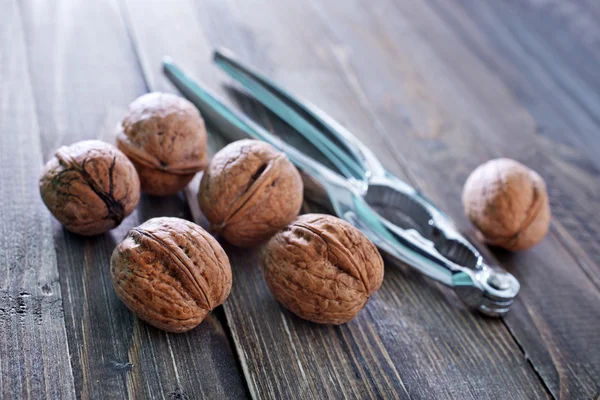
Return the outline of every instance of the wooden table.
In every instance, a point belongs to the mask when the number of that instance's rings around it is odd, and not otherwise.
[[[600,391],[600,239],[600,3],[593,0],[570,1],[390,0],[250,0],[116,0],[90,1],[0,0],[0,398],[154,399],[287,398],[521,399],[548,398],[598,399]],[[323,326],[303,321],[283,309],[270,295],[260,274],[258,251],[225,247],[232,261],[234,280],[231,296],[196,329],[186,334],[168,334],[138,321],[115,296],[109,276],[109,255],[128,229],[154,216],[194,218],[207,227],[192,198],[197,182],[179,196],[164,198],[143,197],[139,207],[119,228],[102,236],[86,238],[68,233],[52,218],[40,200],[37,183],[41,167],[58,146],[93,137],[110,141],[127,104],[146,91],[175,91],[160,71],[165,53],[224,96],[226,77],[210,62],[214,45],[224,45],[295,92],[315,102],[350,129],[373,150],[394,173],[418,187],[468,231],[460,200],[462,185],[475,166],[498,155],[514,158],[537,170],[548,183],[553,217],[549,234],[537,248],[516,254],[494,252],[501,264],[519,279],[523,288],[511,312],[503,319],[485,318],[464,308],[452,291],[403,266],[386,265],[384,284],[356,319],[344,326]],[[211,131],[212,152],[224,143]]]

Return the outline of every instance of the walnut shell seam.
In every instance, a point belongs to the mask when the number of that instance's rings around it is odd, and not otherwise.
[[[526,212],[525,217],[519,225],[513,229],[514,233],[506,234],[492,234],[489,229],[484,229],[479,223],[480,221],[476,219],[471,219],[476,228],[481,232],[483,232],[484,240],[491,244],[506,247],[517,241],[522,234],[535,222],[540,214],[543,210],[545,205],[545,198],[543,194],[545,191],[545,185],[541,177],[534,171],[530,170],[529,174],[532,184],[533,198]],[[510,200],[510,195],[506,192],[507,190],[502,178],[499,178],[504,196]]]
[[[105,205],[108,213],[104,219],[112,219],[115,223],[115,225],[119,225],[125,217],[125,211],[123,205],[118,201],[112,197],[114,185],[113,181],[114,177],[114,170],[116,163],[116,155],[113,159],[109,169],[109,192],[107,193],[103,190],[93,177],[89,174],[85,168],[86,160],[83,161],[81,166],[68,154],[67,147],[62,147],[57,150],[55,156],[59,161],[63,165],[67,168],[60,172],[54,179],[58,180],[63,173],[74,170],[79,173],[91,189]],[[127,197],[128,193],[127,191],[124,197]]]
[[[120,145],[120,149],[133,161],[147,167],[178,175],[185,175],[192,174],[205,169],[208,163],[206,154],[199,160],[180,162],[177,164],[170,164],[166,165],[159,160],[152,156],[142,149],[132,144],[124,133],[121,124],[118,128],[117,140]]]
[[[279,272],[286,281],[293,284],[299,288],[299,290],[305,290],[320,297],[330,301],[351,303],[348,301],[337,298],[328,297],[318,292],[313,291],[305,287],[301,286],[296,282],[287,274],[283,273],[282,269],[279,269]],[[365,284],[361,281],[364,291],[356,290],[344,282],[338,280],[335,284],[341,285],[347,289],[358,294],[366,296],[367,300],[370,295]],[[315,271],[312,271],[307,268],[295,268],[297,269],[301,269],[313,277],[323,281],[331,281],[332,279],[328,277],[317,274]],[[331,265],[339,272],[338,276],[343,275],[347,275],[355,280],[360,280],[350,274],[338,265],[332,262]],[[267,253],[262,255],[265,260],[264,264],[266,264],[273,258]],[[302,254],[301,249],[298,251],[298,255]],[[327,254],[330,254],[329,249]],[[264,271],[264,265],[263,266],[262,265]]]
[[[164,217],[150,219],[140,226],[130,229],[128,233],[115,249],[111,257],[111,277],[116,293],[130,310],[141,319],[158,328],[172,332],[184,332],[194,328],[204,320],[214,308],[223,303],[229,295],[231,288],[231,271],[228,257],[218,242],[201,227],[188,221],[177,218]]]
[[[271,292],[284,307],[300,317],[317,323],[338,324],[347,322],[356,316],[367,303],[371,296],[379,287],[383,278],[383,262],[375,246],[357,229],[348,223],[335,217],[316,214],[308,214],[298,218],[285,229],[272,238],[263,252],[263,275]]]
[[[354,274],[349,273],[338,265],[337,263],[331,262],[331,265],[337,269],[341,273],[349,275],[353,278],[361,282],[364,288],[364,294],[369,298],[369,291],[366,284],[367,278],[360,273],[360,269],[356,266],[356,262],[354,258],[350,253],[350,250],[343,246],[335,236],[321,232],[301,222],[297,222],[293,225],[310,231],[323,240],[327,247],[327,254],[332,255],[332,251],[330,249],[330,243],[334,244],[337,248],[341,250],[351,262]]]
[[[254,174],[248,188],[229,208],[226,212],[222,222],[213,226],[216,233],[219,233],[229,222],[231,218],[232,218],[250,202],[254,194],[261,191],[266,186],[273,183],[268,179],[279,171],[279,166],[285,162],[286,157],[282,152],[274,158],[268,161],[260,167]]]
[[[510,235],[493,235],[487,232],[485,235],[488,241],[499,244],[504,243],[509,243],[513,241],[518,239],[519,235],[526,230],[529,226],[535,222],[544,205],[544,200],[542,196],[540,196],[540,189],[537,185],[533,187],[534,193],[534,199],[532,204],[529,208],[527,212],[527,216],[523,222],[519,225],[514,234]],[[478,229],[480,228],[475,224]]]
[[[187,290],[194,293],[190,293],[196,302],[197,304],[199,301],[199,293],[204,300],[206,304],[198,304],[199,306],[208,310],[209,311],[213,309],[208,294],[208,288],[197,280],[193,275],[187,262],[174,251],[161,239],[149,232],[138,228],[133,228],[132,230],[148,238],[161,246],[171,258],[179,268],[178,273],[183,273],[189,282],[195,283],[195,285],[188,285],[192,287],[187,287]]]

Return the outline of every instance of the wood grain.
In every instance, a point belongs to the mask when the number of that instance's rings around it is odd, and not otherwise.
[[[225,245],[233,267],[233,293],[223,306],[238,350],[251,395],[256,398],[290,398],[311,399],[318,395],[322,398],[408,398],[405,388],[377,335],[370,331],[363,321],[363,327],[322,327],[303,321],[284,311],[270,295],[259,270],[259,250],[242,250]],[[156,90],[174,90],[163,76],[160,63],[164,54],[168,54],[187,69],[207,80],[216,82],[220,74],[211,64],[212,46],[207,40],[197,16],[199,11],[194,2],[178,1],[175,6],[157,2],[150,12],[140,13],[148,5],[141,1],[126,1],[124,12],[131,17],[132,35],[138,42],[138,52],[146,67],[146,76]],[[195,198],[198,185],[197,179],[188,190],[188,198],[196,221],[207,228],[207,222],[200,213]],[[223,141],[217,142],[218,136],[211,132],[213,152],[222,146]],[[160,35],[156,35],[153,26],[160,21],[164,24]],[[186,46],[171,46],[175,39]],[[216,83],[215,89],[226,94]],[[191,54],[189,48],[199,49]]]
[[[519,159],[541,172],[548,182],[554,215],[552,231],[544,242],[530,251],[512,255],[497,253],[504,265],[520,279],[522,288],[518,301],[505,321],[545,384],[556,398],[592,398],[600,392],[599,382],[600,352],[588,350],[600,347],[599,337],[591,332],[598,331],[600,311],[599,292],[593,278],[594,260],[580,257],[581,247],[571,247],[575,240],[564,238],[563,223],[577,224],[579,232],[594,226],[593,202],[589,188],[597,185],[589,170],[556,157],[544,143],[540,144],[522,122],[532,120],[520,103],[515,101],[510,90],[465,47],[453,32],[461,24],[444,22],[441,16],[449,14],[450,10],[440,11],[423,3],[383,2],[369,9],[356,6],[333,7],[314,2],[323,20],[334,14],[340,18],[329,27],[338,36],[332,47],[343,55],[338,59],[350,82],[355,82],[356,92],[372,115],[388,132],[397,132],[389,141],[389,146],[399,152],[407,148],[406,161],[426,194],[451,214],[463,227],[467,227],[460,202],[460,189],[468,173],[479,163],[489,158],[506,155]],[[579,244],[592,254],[594,240],[590,236]]]
[[[0,2],[0,91],[0,134],[2,141],[0,148],[0,249],[0,352],[0,398],[56,398],[75,399],[74,381],[70,363],[62,301],[63,296],[59,285],[56,255],[53,248],[50,216],[40,199],[37,178],[42,164],[42,154],[39,129],[29,74],[30,67],[25,45],[23,30],[16,1],[4,0]]]
[[[546,397],[545,391],[502,322],[482,318],[465,309],[451,292],[434,284],[403,266],[395,268],[388,263],[384,285],[355,321],[340,327],[324,327],[303,321],[282,309],[270,295],[259,272],[260,258],[258,252],[227,247],[234,270],[234,283],[231,296],[224,307],[251,392],[255,397],[276,398],[282,397],[311,398],[318,394],[329,399],[344,395],[351,398],[401,396],[415,398],[502,398]],[[160,88],[169,88],[160,70],[161,56],[168,52],[181,65],[224,95],[231,93],[212,83],[216,68],[210,62],[211,45],[224,45],[232,49],[242,58],[297,92],[316,101],[349,126],[364,128],[361,138],[401,175],[403,166],[395,160],[402,157],[387,150],[386,139],[369,133],[376,128],[326,47],[327,33],[316,14],[302,5],[287,2],[285,6],[268,2],[235,2],[201,1],[195,9],[190,1],[179,1],[176,8],[182,10],[187,17],[176,25],[174,11],[165,8],[141,15],[145,2],[130,0],[126,3],[140,56],[147,68],[148,79]],[[241,106],[278,134],[286,127],[247,102]],[[206,225],[198,209],[193,204],[196,187],[191,185],[190,203],[195,219]],[[199,51],[191,54],[184,48],[172,50],[171,45],[175,40]],[[160,22],[164,25],[159,36],[153,28]]]
[[[471,0],[288,1],[258,0],[109,0],[102,2],[23,0],[0,0],[0,237],[0,398],[15,398],[323,398],[506,399],[553,398],[596,399],[600,394],[600,235],[596,196],[600,192],[599,129],[600,7],[592,1],[533,0],[490,2]],[[175,91],[161,73],[161,57],[171,55],[180,65],[273,131],[288,136],[290,128],[241,94],[222,84],[229,81],[211,62],[214,45],[231,47],[242,59],[323,108],[365,142],[391,171],[419,188],[469,231],[460,202],[461,187],[470,171],[486,159],[508,155],[538,170],[548,183],[553,214],[550,234],[537,248],[517,254],[495,251],[496,260],[519,278],[523,288],[512,310],[503,321],[481,317],[465,309],[453,292],[404,266],[387,262],[384,284],[354,321],[336,328],[302,321],[282,308],[269,293],[260,273],[260,250],[241,250],[224,243],[234,270],[232,296],[198,328],[184,335],[167,334],[138,321],[115,296],[107,268],[112,249],[129,228],[155,216],[167,215],[193,219],[208,228],[195,200],[199,176],[182,195],[165,198],[143,197],[139,207],[117,230],[92,239],[70,234],[51,218],[38,197],[37,181],[40,168],[58,146],[93,137],[113,141],[114,129],[129,101],[149,90]],[[211,130],[211,153],[226,142]]]
[[[431,7],[435,15],[451,30],[430,39],[436,52],[446,61],[450,57],[440,49],[450,46],[454,49],[454,59],[459,52],[461,62],[445,61],[449,70],[463,81],[474,82],[466,77],[478,76],[479,85],[470,84],[468,89],[474,102],[478,100],[479,104],[496,103],[497,107],[487,112],[485,123],[503,135],[491,134],[474,118],[480,129],[472,130],[486,146],[504,155],[523,160],[543,174],[551,189],[552,207],[555,218],[555,230],[566,244],[579,256],[585,253],[589,259],[580,264],[600,288],[600,218],[590,208],[600,188],[600,171],[596,154],[598,143],[592,139],[600,128],[600,112],[597,107],[600,90],[597,80],[590,78],[589,69],[600,67],[600,59],[590,56],[592,50],[586,36],[600,35],[600,26],[584,23],[589,18],[582,4],[574,4],[563,9],[550,2],[543,7],[528,1],[500,6],[491,4],[483,7],[479,2],[431,2]],[[562,26],[561,31],[551,35],[554,26]],[[572,38],[566,50],[566,38]],[[467,70],[464,65],[473,65]]]
[[[58,259],[61,287],[63,291],[69,345],[73,349],[72,362],[77,397],[86,398],[244,398],[245,388],[222,323],[213,313],[198,328],[186,334],[169,334],[149,326],[135,318],[119,300],[114,292],[109,273],[109,259],[115,245],[125,234],[127,229],[155,216],[174,216],[189,218],[189,212],[183,197],[157,198],[143,196],[138,209],[117,229],[99,237],[85,238],[67,232],[58,223],[54,223],[54,238]],[[39,120],[44,141],[43,149],[47,160],[58,146],[85,139],[100,138],[113,143],[115,129],[128,103],[146,91],[146,86],[116,2],[81,2],[65,0],[56,2],[30,1],[21,3]]]

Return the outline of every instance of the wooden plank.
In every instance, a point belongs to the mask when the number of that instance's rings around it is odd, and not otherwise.
[[[600,142],[597,135],[600,119],[598,107],[600,100],[600,79],[595,72],[600,68],[600,61],[597,56],[600,36],[599,15],[592,5],[584,1],[570,3],[526,1],[483,4],[470,0],[445,2],[431,1],[441,18],[446,18],[463,43],[508,87],[516,102],[522,105],[536,121],[536,130],[529,130],[522,133],[531,137],[534,133],[577,150],[582,157],[580,168],[596,174],[600,171],[600,161],[597,156],[600,151]],[[477,39],[468,39],[476,30],[479,35]]]
[[[378,336],[371,330],[369,317],[363,312],[358,323],[341,327],[322,327],[303,321],[284,311],[270,295],[259,270],[259,250],[240,250],[226,244],[225,249],[230,257],[234,273],[232,294],[223,306],[235,341],[238,345],[239,355],[251,394],[256,398],[294,398],[311,399],[318,395],[324,398],[408,398],[406,391]],[[197,17],[199,11],[194,3],[186,1],[167,4],[155,2],[149,10],[146,1],[127,1],[126,14],[130,15],[133,28],[132,36],[137,39],[140,58],[147,67],[148,80],[157,90],[174,90],[163,76],[160,63],[163,55],[168,54],[206,82],[215,82],[214,88],[222,94],[227,95],[217,84],[220,74],[211,63],[212,46],[206,39],[204,30],[211,28],[200,23]],[[208,223],[200,216],[195,196],[199,182],[193,182],[190,186],[188,199],[196,220],[206,227]],[[218,136],[211,133],[213,152],[219,148]],[[158,34],[154,28],[160,20],[163,28]]]
[[[549,184],[554,215],[558,223],[555,229],[561,238],[581,261],[582,266],[600,288],[600,218],[590,209],[600,188],[597,151],[600,146],[597,133],[600,128],[600,110],[598,106],[600,83],[590,77],[589,69],[596,70],[600,67],[599,59],[591,56],[593,51],[586,37],[600,34],[600,26],[596,24],[584,24],[586,28],[576,28],[574,19],[586,20],[589,16],[584,5],[574,3],[562,11],[549,4],[536,6],[526,1],[519,5],[483,4],[479,2],[446,2],[432,1],[432,8],[443,24],[435,30],[421,28],[428,31],[427,41],[435,44],[435,50],[445,62],[449,70],[467,83],[477,81],[482,84],[469,86],[471,102],[483,105],[495,102],[499,105],[490,112],[477,109],[473,114],[486,116],[486,122],[503,135],[490,135],[485,129],[474,129],[473,133],[482,137],[484,145],[510,157],[524,160],[536,170],[541,171]],[[550,33],[557,26],[565,26],[557,36]],[[477,65],[479,68],[464,68],[464,65]]]
[[[540,170],[549,169],[549,182],[557,181],[559,189],[554,192],[553,212],[562,225],[556,228],[560,235],[579,256],[586,254],[590,260],[582,260],[587,273],[600,288],[600,217],[591,212],[589,204],[593,203],[600,187],[597,151],[600,146],[597,133],[600,128],[600,110],[597,103],[600,86],[596,79],[591,79],[589,69],[596,70],[600,67],[599,59],[590,55],[594,52],[586,37],[600,35],[599,24],[584,24],[585,28],[576,28],[574,19],[586,20],[590,15],[582,4],[574,4],[566,7],[569,11],[564,13],[551,6],[535,7],[526,1],[504,29],[500,26],[495,30],[489,30],[487,25],[515,13],[512,7],[496,10],[492,7],[483,10],[478,7],[470,7],[461,13],[462,18],[484,38],[484,43],[474,45],[465,41],[465,32],[457,32],[463,43],[485,63],[486,67],[501,60],[512,60],[512,65],[496,73],[510,91],[514,101],[523,106],[530,115],[530,123],[507,126],[511,132],[524,132],[526,136],[549,154],[549,161],[535,157]],[[560,35],[550,35],[549,28],[553,26],[567,26],[565,32]],[[508,148],[504,142],[501,151],[514,152],[518,150]],[[441,9],[440,15],[451,15]],[[571,44],[564,43],[568,38]],[[455,7],[460,13],[461,8]]]
[[[403,266],[396,268],[387,264],[384,285],[354,321],[341,327],[325,327],[303,321],[283,310],[269,294],[259,271],[259,254],[255,251],[226,247],[234,266],[234,283],[232,295],[224,307],[252,394],[258,397],[275,398],[279,397],[310,398],[316,395],[332,398],[342,395],[353,397],[470,398],[544,398],[547,394],[502,321],[481,318],[465,309],[450,291],[435,284]],[[287,2],[242,2],[201,1],[195,9],[186,0],[142,15],[138,11],[146,8],[146,1],[128,0],[127,4],[138,43],[140,56],[148,66],[149,80],[167,88],[159,66],[161,56],[167,52],[180,64],[224,95],[228,95],[213,79],[215,67],[210,62],[211,44],[230,47],[243,58],[295,91],[316,102],[345,124],[362,133],[360,137],[403,177],[404,166],[396,160],[403,155],[389,151],[384,136],[371,134],[378,128],[331,55],[329,44],[332,39],[315,13],[304,5]],[[261,112],[254,114],[278,132],[283,127]],[[184,10],[185,19],[175,19],[173,9]],[[191,194],[189,198],[193,212],[202,221]],[[155,27],[160,23],[162,27],[158,34]]]
[[[129,228],[155,216],[189,217],[189,212],[183,197],[157,198],[143,196],[138,209],[117,229],[99,237],[86,238],[71,234],[54,222],[54,235],[58,256],[61,288],[66,295],[64,301],[69,345],[73,350],[72,359],[77,397],[89,398],[244,398],[245,390],[224,326],[215,314],[210,315],[199,328],[185,334],[169,334],[149,326],[135,318],[119,300],[113,290],[109,272],[109,259],[115,245]],[[99,138],[113,143],[115,128],[130,101],[147,90],[116,2],[83,2],[68,0],[49,3],[41,0],[21,2],[31,65],[32,77],[46,158],[50,157],[58,146],[85,139]]]
[[[218,34],[214,40],[232,47],[243,57],[261,68],[296,92],[319,103],[346,125],[358,128],[362,139],[396,172],[406,177],[400,162],[403,157],[403,152],[390,153],[384,137],[373,134],[378,127],[363,110],[360,96],[353,92],[352,83],[340,78],[344,71],[337,69],[327,44],[333,39],[323,27],[335,17],[336,13],[327,13],[324,24],[315,23],[316,16],[307,10],[306,4],[287,4],[279,7],[274,5],[238,2],[236,8],[213,19],[213,26]],[[386,328],[379,331],[394,363],[403,367],[399,371],[411,396],[427,398],[443,396],[441,391],[453,388],[464,398],[470,395],[477,398],[485,396],[477,391],[478,385],[473,383],[489,380],[490,370],[479,374],[469,368],[468,357],[462,360],[455,360],[452,353],[443,351],[465,345],[463,338],[473,336],[470,330],[483,330],[489,337],[478,343],[472,341],[465,346],[477,356],[487,357],[490,345],[494,346],[497,341],[507,340],[507,344],[498,345],[510,353],[512,349],[520,357],[518,350],[505,330],[494,331],[491,324],[484,324],[486,328],[470,326],[471,322],[480,320],[469,313],[462,315],[451,307],[443,313],[438,309],[432,310],[431,303],[435,295],[430,295],[412,305],[418,309],[413,311],[420,316],[420,321],[406,329],[406,315],[393,313],[377,313],[382,309],[399,309],[399,303],[392,302],[370,308],[376,316],[375,322],[386,321],[382,324]],[[395,326],[410,338],[422,337],[424,331],[435,337],[436,329],[446,329],[445,317],[450,321],[462,320],[462,325],[453,332],[456,337],[445,338],[445,343],[432,344],[432,355],[408,339],[404,346],[398,346],[398,335],[389,335]],[[391,277],[389,267],[386,271],[386,283],[393,283],[386,292],[385,284],[380,296],[389,293],[390,300],[399,293],[416,292],[425,285],[426,280],[418,276],[413,282],[405,283],[406,276]],[[493,363],[507,375],[508,380],[515,379],[515,393],[532,391],[538,385],[531,373],[526,367],[521,370],[518,377],[507,372],[513,368],[494,359]],[[232,26],[234,21],[242,21],[252,33],[252,45],[248,51],[235,43],[245,42],[229,30],[216,30],[218,26]],[[399,348],[411,348],[410,352],[421,355],[411,360]],[[441,372],[433,379],[432,374],[420,373],[419,367]],[[463,369],[453,375],[446,372],[458,362]],[[490,397],[506,396],[502,389],[495,393],[488,391]],[[433,365],[418,365],[421,360],[428,357]],[[355,5],[345,2],[342,7],[358,9]],[[214,15],[214,9],[209,10],[200,15]],[[227,15],[231,15],[229,24],[223,23]],[[445,289],[439,289],[447,297],[449,292]],[[524,374],[526,383],[518,382]],[[217,2],[206,2],[216,8]],[[428,315],[436,315],[429,322]],[[379,86],[387,85],[384,80]],[[440,320],[437,324],[430,322]]]
[[[0,4],[0,129],[2,140],[0,147],[0,249],[0,355],[0,398],[52,398],[75,399],[75,391],[63,311],[61,287],[58,282],[57,260],[53,247],[50,217],[40,198],[37,180],[42,164],[42,154],[39,131],[29,74],[30,67],[26,52],[22,26],[16,0],[2,0]]]
[[[555,397],[594,398],[600,391],[600,352],[589,350],[599,348],[600,294],[593,274],[594,256],[581,258],[582,247],[572,247],[574,240],[565,240],[563,224],[572,219],[580,231],[595,226],[597,216],[585,211],[595,208],[592,196],[597,185],[589,169],[555,156],[546,146],[533,138],[530,117],[505,84],[463,43],[465,37],[454,33],[466,20],[448,22],[441,18],[456,6],[440,10],[423,2],[380,2],[374,7],[364,7],[358,11],[347,3],[342,6],[314,2],[324,22],[331,14],[338,17],[329,25],[337,37],[332,46],[337,52],[340,65],[374,117],[390,134],[389,145],[397,151],[410,148],[405,154],[409,166],[428,196],[440,204],[464,227],[468,227],[460,203],[461,187],[469,171],[482,161],[502,154],[519,159],[539,170],[548,180],[554,212],[553,229],[544,242],[532,250],[516,254],[498,253],[503,264],[521,280],[522,290],[517,302],[505,321],[543,381]],[[595,239],[589,238],[581,246],[592,254]],[[503,26],[502,20],[487,21],[488,26]],[[512,58],[505,57],[499,63],[508,64]],[[482,38],[475,30],[468,36]]]
[[[577,2],[560,5],[552,2],[538,4],[527,1],[520,4],[489,4],[483,7],[477,2],[456,3],[451,14],[445,6],[437,10],[437,15],[455,18],[447,25],[467,27],[471,32],[455,30],[459,42],[480,59],[487,69],[492,70],[509,92],[510,99],[505,107],[494,110],[489,117],[500,131],[523,132],[517,148],[540,147],[540,154],[532,158],[539,170],[544,171],[551,188],[553,212],[559,222],[554,224],[554,230],[596,286],[600,288],[600,219],[594,209],[600,186],[597,151],[600,147],[600,140],[597,133],[600,128],[600,111],[598,107],[600,83],[593,73],[600,65],[597,56],[598,46],[594,38],[600,36],[600,27],[596,22],[598,13],[590,3]],[[538,315],[513,315],[519,326],[535,325],[536,330],[514,328],[517,336],[540,366],[541,373],[551,381],[550,387],[555,395],[579,397],[596,396],[600,393],[600,352],[589,352],[588,348],[598,348],[600,342],[590,334],[599,328],[600,310],[596,307],[590,308],[589,304],[597,304],[597,294],[591,294],[588,284],[580,287],[578,279],[563,280],[563,275],[572,271],[563,270],[556,273],[553,283],[569,293],[567,302],[545,305],[544,320]],[[511,114],[520,106],[528,111],[532,123],[506,123],[504,116]],[[507,154],[520,152],[504,142],[498,149]],[[484,98],[481,88],[470,87],[477,97]],[[466,38],[473,35],[481,39],[476,43]],[[566,310],[579,309],[577,316]],[[502,68],[492,67],[502,63]],[[563,315],[559,320],[554,314]],[[557,33],[556,26],[562,26]]]

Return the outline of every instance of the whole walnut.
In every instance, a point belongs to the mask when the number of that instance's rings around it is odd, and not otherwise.
[[[384,266],[382,259],[375,245],[359,230],[350,224],[333,216],[317,214],[307,214],[299,217],[272,238],[265,248],[263,257],[264,277],[271,292],[282,305],[300,317],[317,323],[334,324],[342,324],[354,318],[365,305],[370,297],[380,286],[383,280]]]
[[[133,165],[122,152],[110,144],[95,140],[88,140],[59,148],[54,156],[45,166],[39,184],[41,196],[46,206],[59,222],[72,232],[88,236],[100,234],[118,226],[126,216],[132,213],[138,203],[140,195],[140,181]]]
[[[471,174],[464,185],[462,199],[466,215],[482,234],[484,240],[490,244],[514,251],[530,248],[542,240],[548,231],[551,216],[548,196],[545,183],[539,174],[516,161],[504,158],[489,161],[476,168]]]
[[[143,192],[153,195],[162,196],[172,195],[183,189],[193,178],[197,172],[205,168],[207,161],[207,137],[204,122],[198,110],[189,101],[173,94],[154,92],[143,95],[131,103],[127,114],[118,128],[117,145],[133,162],[139,174]]]
[[[185,332],[199,325],[212,309],[223,303],[230,293],[232,282],[232,275],[228,257],[218,242],[200,226],[185,220],[177,218],[162,217],[151,219],[139,226],[131,229],[125,237],[116,247],[111,258],[111,276],[116,293],[131,311],[151,325],[170,332]]]
[[[227,145],[213,157],[202,178],[198,195],[199,204],[203,212],[215,231],[221,234],[232,244],[242,247],[254,246],[267,240],[294,219],[299,213],[303,200],[303,184],[300,174],[286,156],[267,143],[255,140],[240,140]]]

